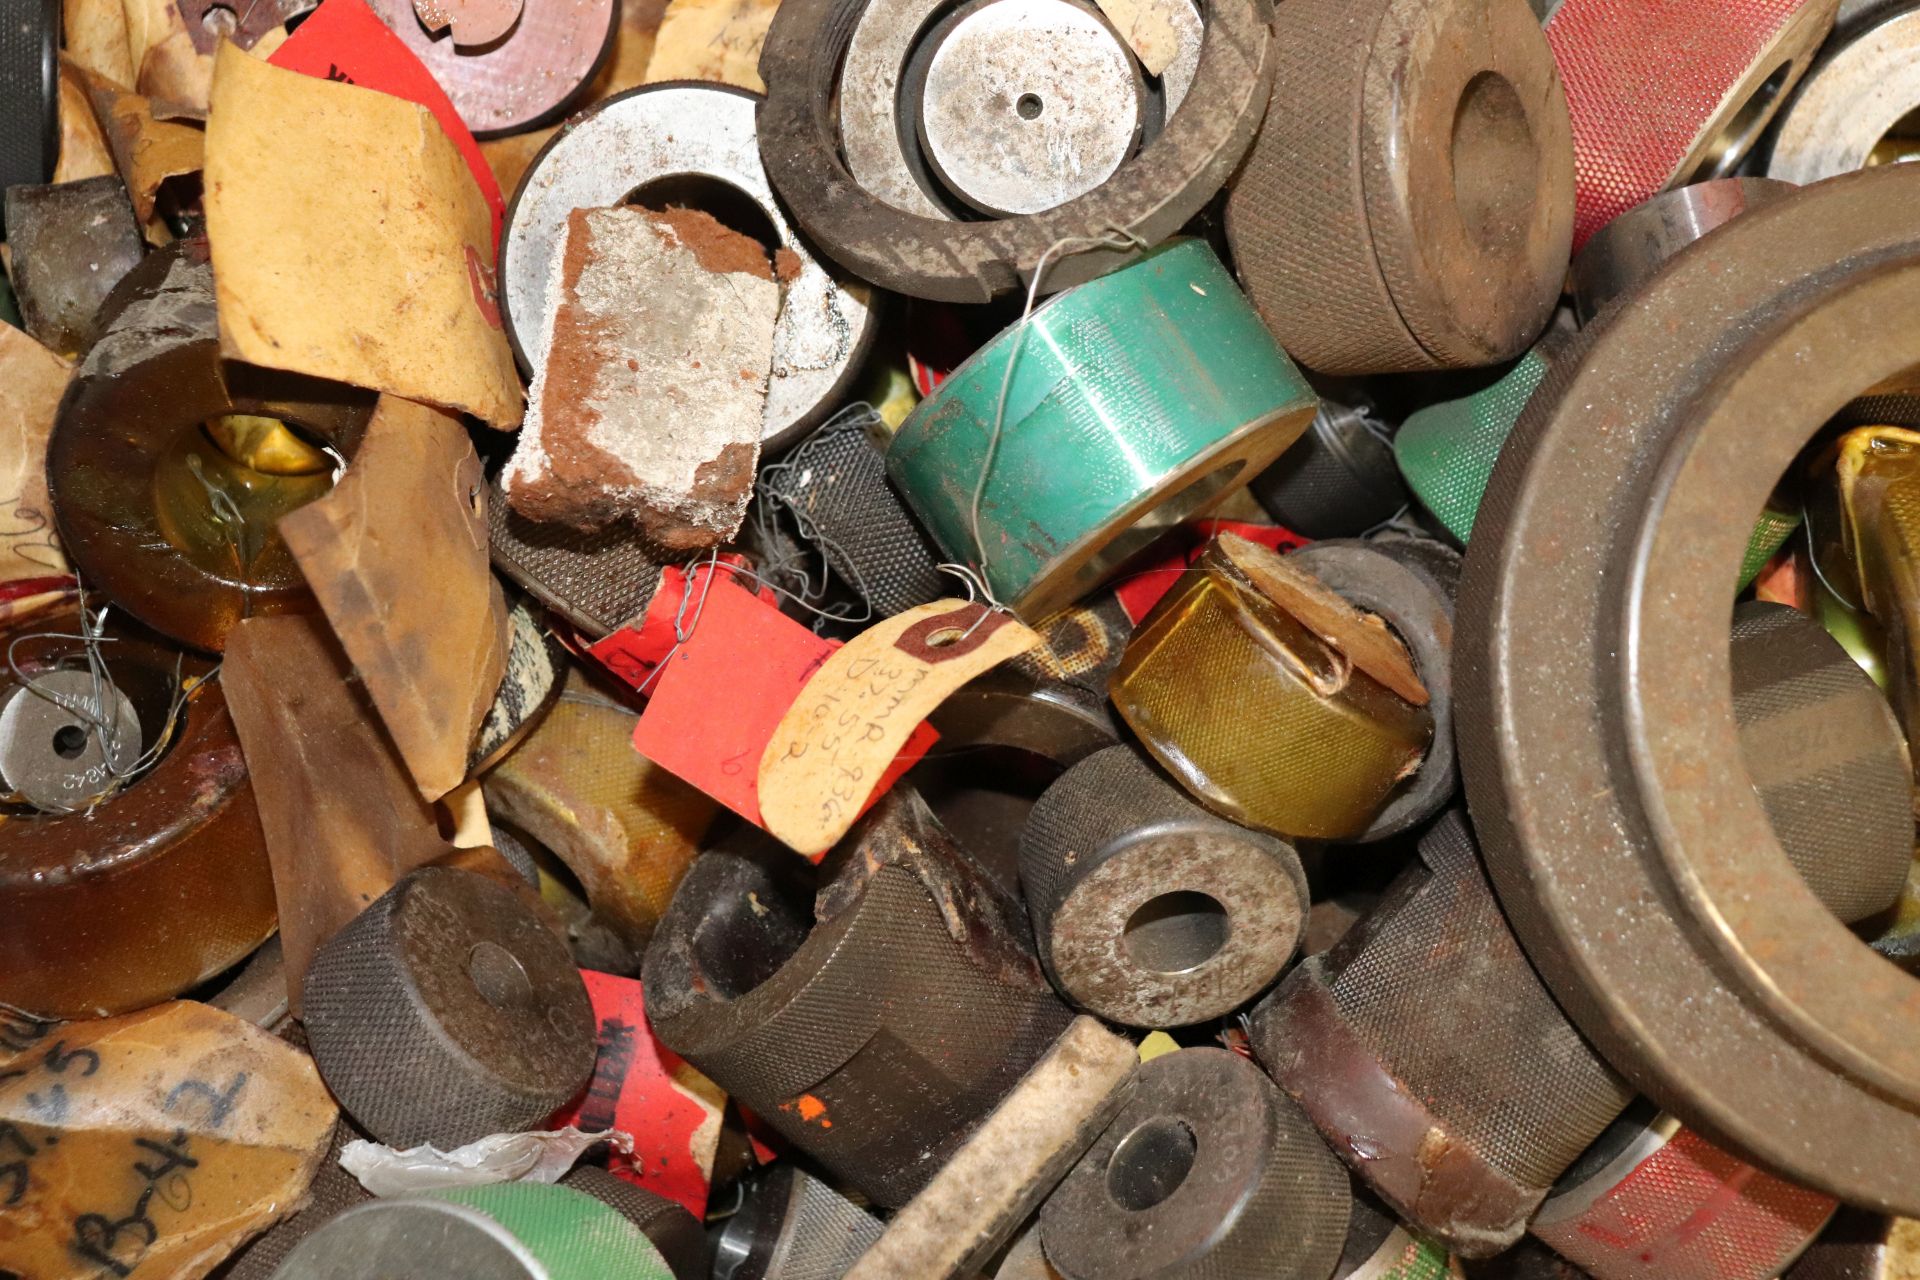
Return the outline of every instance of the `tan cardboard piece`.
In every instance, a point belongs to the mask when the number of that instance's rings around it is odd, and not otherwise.
[[[290,1002],[298,1013],[304,975],[318,946],[411,870],[448,853],[432,813],[390,747],[346,657],[321,617],[300,615],[246,618],[229,635],[221,676],[255,790],[278,902]]]
[[[40,1280],[198,1280],[250,1236],[299,1209],[327,1148],[339,1112],[307,1055],[241,1018],[198,1003],[175,1001],[110,1019],[59,1024],[14,1022],[0,1027],[0,1133],[8,1137],[0,1184],[8,1196],[0,1221],[0,1270]]]
[[[132,197],[137,217],[144,225],[152,222],[159,189],[167,179],[200,171],[204,162],[205,134],[194,124],[156,118],[152,102],[97,74],[81,69],[79,73],[119,172]],[[150,230],[149,239],[163,244],[167,234]]]
[[[759,94],[766,91],[758,72],[760,52],[779,0],[670,0],[663,17],[645,79],[645,84],[677,80],[701,80],[733,85]]]
[[[46,480],[46,450],[58,407],[73,372],[70,364],[13,326],[0,325],[0,583],[65,574],[70,570],[54,533]]]
[[[520,383],[493,296],[492,216],[464,160],[427,109],[393,96],[272,67],[227,44],[216,55],[205,174],[205,205],[220,315],[222,351],[229,358],[346,382],[472,414],[501,429],[518,425],[523,407]],[[349,252],[342,228],[355,229]]]
[[[464,781],[470,746],[506,670],[507,618],[503,593],[490,572],[485,507],[487,486],[475,451],[459,421],[438,410],[390,395],[379,400],[356,457],[330,494],[281,518],[279,530],[357,672],[422,796],[436,800]]]
[[[758,794],[766,830],[808,857],[823,854],[850,828],[874,786],[919,723],[956,689],[1000,662],[1040,645],[1040,635],[1008,615],[950,598],[921,605],[872,626],[832,654],[808,680],[770,738],[759,765]]]

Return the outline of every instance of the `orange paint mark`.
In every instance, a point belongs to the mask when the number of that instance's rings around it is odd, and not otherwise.
[[[818,1123],[822,1129],[830,1129],[833,1123],[827,1116],[827,1105],[813,1094],[803,1094],[792,1102],[780,1104],[782,1110],[796,1111],[803,1121],[809,1123]]]

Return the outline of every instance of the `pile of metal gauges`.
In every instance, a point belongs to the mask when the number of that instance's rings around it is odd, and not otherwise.
[[[1920,7],[1891,0],[0,0],[0,1276],[0,1280],[1908,1280],[1920,1277],[1920,912],[1913,737],[1920,732],[1920,165]]]

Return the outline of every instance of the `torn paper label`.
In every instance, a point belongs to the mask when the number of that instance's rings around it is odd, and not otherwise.
[[[429,1145],[402,1150],[363,1140],[346,1143],[339,1163],[376,1197],[394,1197],[441,1189],[513,1182],[554,1183],[568,1173],[583,1152],[601,1142],[608,1142],[619,1152],[631,1152],[633,1136],[617,1130],[586,1132],[570,1126],[562,1130],[491,1135],[445,1153]]]

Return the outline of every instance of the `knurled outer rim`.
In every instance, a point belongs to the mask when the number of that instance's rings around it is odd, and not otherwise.
[[[954,223],[896,210],[859,187],[839,155],[834,107],[838,68],[865,0],[787,0],[776,10],[758,68],[769,92],[759,114],[760,153],[769,179],[813,243],[851,272],[893,291],[935,300],[979,303],[1028,284],[1046,256],[1042,288],[1050,292],[1085,282],[1132,262],[1143,250],[1178,231],[1209,202],[1247,153],[1266,107],[1275,65],[1271,0],[1218,0],[1209,6],[1197,72],[1186,99],[1160,134],[1096,189],[1039,215]],[[1139,242],[1123,247],[1059,245],[1062,240],[1116,241],[1130,237]]]
[[[558,1184],[587,1194],[621,1213],[647,1236],[678,1280],[705,1280],[706,1236],[700,1221],[683,1205],[648,1190],[597,1166],[581,1165],[560,1180]]]
[[[1453,603],[1432,579],[1366,542],[1341,540],[1315,543],[1294,553],[1298,563],[1330,589],[1363,610],[1378,615],[1409,649],[1417,673],[1429,694],[1428,709],[1433,721],[1433,738],[1414,778],[1403,784],[1363,833],[1339,843],[1370,843],[1403,833],[1431,819],[1454,797],[1459,779],[1453,736],[1453,702],[1451,682],[1453,635]]]
[[[1224,1049],[1204,1046],[1165,1054],[1143,1065],[1135,1074],[1133,1091],[1118,1113],[1042,1207],[1037,1221],[1046,1257],[1065,1280],[1114,1280],[1115,1275],[1224,1280],[1256,1275],[1265,1280],[1321,1280],[1333,1272],[1346,1238],[1351,1212],[1351,1181],[1302,1114],[1250,1060]],[[1192,1171],[1166,1198],[1143,1211],[1120,1210],[1108,1192],[1108,1167],[1119,1144],[1143,1123],[1161,1117],[1180,1119],[1196,1136],[1198,1152]],[[1196,1115],[1213,1102],[1247,1104],[1232,1114]],[[1125,1258],[1126,1246],[1138,1244],[1139,1256]]]
[[[4,18],[0,18],[0,115],[7,123],[0,131],[0,192],[11,186],[51,183],[59,151],[58,104],[58,55],[61,27],[62,0],[10,0]],[[4,216],[0,212],[0,237],[4,237]]]
[[[401,880],[319,948],[303,981],[302,1021],[324,1082],[353,1119],[383,1143],[403,1148],[429,1142],[445,1151],[493,1133],[522,1131],[536,1126],[577,1092],[591,1074],[594,1062],[592,1009],[566,949],[510,890],[482,876],[450,868],[426,867]],[[507,928],[552,954],[532,958],[524,947],[515,958],[542,966],[531,975],[538,991],[543,975],[564,966],[577,988],[546,1008],[544,1022],[551,1040],[572,1051],[564,1070],[539,1083],[514,1082],[493,1071],[443,1029],[404,959],[404,946],[394,934],[402,905],[415,893],[431,892],[436,881],[457,886],[455,892],[493,899],[487,918],[473,912],[464,922],[475,941],[505,936]],[[503,927],[485,927],[502,916],[510,918]]]
[[[1831,27],[1838,0],[1809,0],[1763,24],[1753,24],[1753,5],[1642,4],[1631,0],[1562,0],[1543,27],[1562,72],[1572,117],[1577,180],[1573,250],[1615,217],[1657,193],[1687,181],[1704,158],[1704,152],[1778,66],[1786,61],[1792,68],[1747,139],[1750,146],[1805,75]],[[1704,58],[1631,58],[1633,74],[1605,83],[1606,46],[1617,40],[1638,48],[1716,48],[1735,38],[1743,40],[1740,78],[1718,85],[1700,83]],[[1654,116],[1671,103],[1709,104],[1692,133],[1684,139],[1666,138],[1650,127]]]
[[[1275,19],[1278,68],[1268,118],[1226,205],[1226,230],[1242,283],[1281,344],[1302,363],[1325,373],[1358,374],[1486,365],[1520,353],[1547,322],[1558,295],[1571,243],[1573,180],[1571,164],[1561,165],[1570,129],[1550,52],[1523,0],[1451,0],[1423,7],[1406,0],[1286,0]],[[1473,251],[1452,201],[1434,202],[1446,215],[1416,212],[1410,193],[1426,170],[1389,166],[1393,156],[1430,157],[1451,184],[1450,151],[1420,147],[1396,126],[1395,88],[1407,71],[1390,58],[1422,16],[1491,7],[1520,10],[1506,15],[1518,55],[1500,68],[1545,105],[1529,114],[1532,143],[1543,173],[1522,253],[1495,260]],[[1474,339],[1458,325],[1457,308],[1484,300],[1501,308],[1491,338]],[[1426,266],[1425,255],[1442,243],[1473,266],[1447,281]],[[1501,267],[1502,287],[1490,289],[1485,278],[1489,262]],[[1459,92],[1449,93],[1448,121]]]
[[[1489,1165],[1465,1139],[1448,1139],[1453,1127],[1425,1106],[1414,1088],[1390,1075],[1340,1010],[1324,975],[1322,956],[1306,958],[1252,1014],[1250,1028],[1255,1057],[1313,1121],[1328,1143],[1396,1214],[1466,1258],[1492,1257],[1518,1240],[1549,1188],[1526,1186]],[[1357,1135],[1366,1135],[1365,1150],[1356,1145]]]

